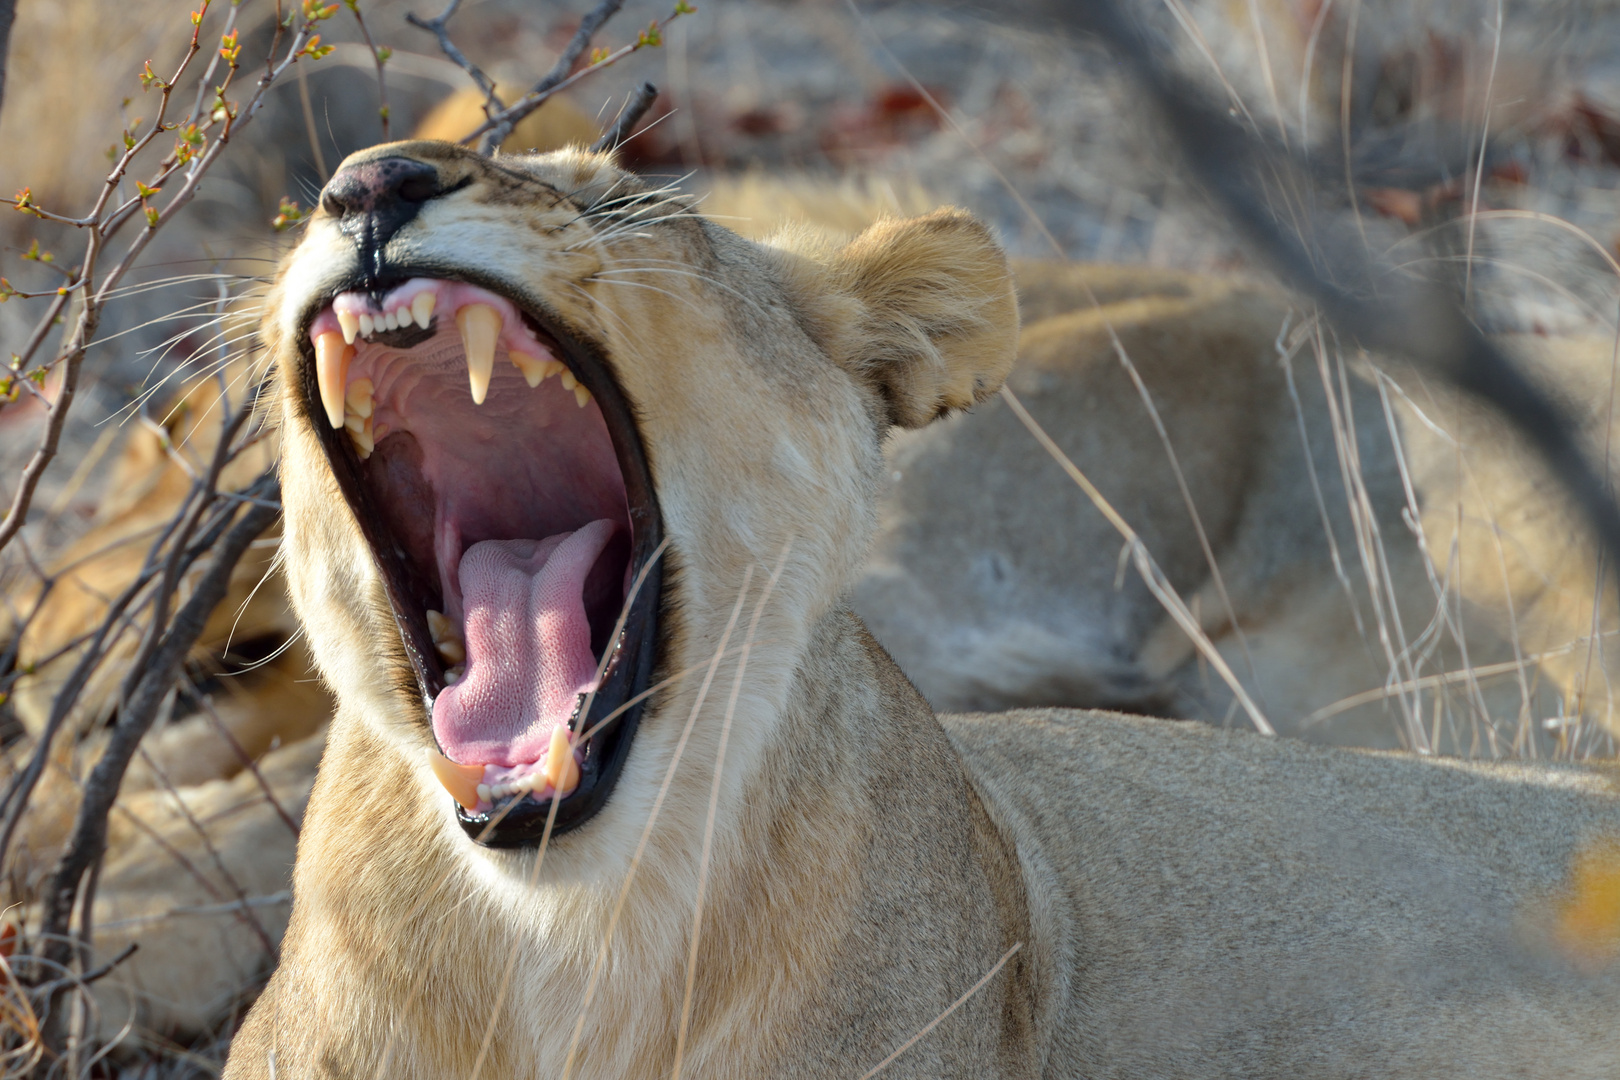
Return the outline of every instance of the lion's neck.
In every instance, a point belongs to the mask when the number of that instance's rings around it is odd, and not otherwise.
[[[741,812],[717,823],[699,924],[693,859],[672,859],[649,845],[630,888],[586,886],[542,875],[531,894],[515,895],[516,863],[497,872],[418,801],[389,796],[412,785],[384,774],[374,793],[396,825],[380,842],[374,824],[322,814],[328,799],[315,798],[305,844],[366,851],[365,864],[391,870],[330,885],[299,877],[298,910],[287,947],[291,971],[312,948],[345,975],[318,993],[341,1013],[367,1001],[366,1017],[328,1029],[377,1041],[385,1025],[404,1073],[466,1072],[489,1036],[484,1073],[557,1073],[571,1056],[573,1077],[666,1075],[682,1041],[688,1075],[757,1075],[811,1034],[840,1024],[852,987],[880,995],[895,966],[867,969],[890,931],[914,941],[963,933],[955,920],[979,920],[997,942],[1007,906],[971,882],[948,927],[927,911],[914,928],[888,913],[914,881],[928,880],[941,857],[957,862],[994,840],[939,724],[855,618],[840,610],[821,621],[789,688],[775,734],[744,780]],[[361,723],[339,728],[321,778],[350,773],[344,759],[376,758],[377,742]],[[469,1016],[485,1017],[500,1003],[495,1022],[442,1031],[446,1000],[463,1002]],[[926,1023],[897,1008],[894,1033],[867,1023],[877,1041]],[[567,839],[574,858],[590,831]],[[698,791],[671,789],[670,798],[691,800]],[[364,929],[333,939],[332,925]],[[300,862],[331,867],[339,856]]]

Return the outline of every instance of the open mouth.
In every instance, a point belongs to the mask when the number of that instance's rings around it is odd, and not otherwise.
[[[454,800],[464,831],[487,847],[515,847],[540,842],[548,822],[557,834],[584,823],[605,803],[625,761],[656,658],[661,523],[645,454],[629,407],[599,354],[499,293],[467,281],[403,276],[381,286],[341,292],[315,311],[307,324],[304,388],[312,422],[379,566],[404,643],[429,709],[434,743],[427,762]]]

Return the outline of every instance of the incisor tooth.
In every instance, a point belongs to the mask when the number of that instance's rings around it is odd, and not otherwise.
[[[514,366],[522,373],[528,385],[532,388],[538,386],[548,373],[548,363],[521,351],[509,350],[509,357]]]
[[[424,329],[428,329],[436,303],[436,294],[430,291],[418,294],[412,301],[410,308],[418,325]]]
[[[571,793],[578,784],[579,770],[574,758],[568,730],[564,728],[558,728],[553,731],[543,769],[544,776],[553,787],[554,797],[561,798]]]
[[[475,809],[479,801],[482,787],[480,783],[484,770],[482,765],[466,765],[452,761],[432,746],[425,751],[429,767],[439,781],[461,806],[470,811]]]
[[[400,324],[396,314],[393,312],[388,312],[383,316],[382,323],[383,329],[390,331],[398,329]]]
[[[359,318],[353,314],[346,312],[337,312],[336,317],[338,321],[346,344],[353,344],[359,327]]]
[[[375,387],[370,379],[362,378],[349,383],[345,393],[345,401],[348,411],[362,418],[372,417]]]
[[[340,332],[330,331],[317,336],[314,343],[316,357],[317,381],[322,403],[332,428],[340,428],[345,424],[344,389],[348,364],[355,353],[354,349],[345,342]]]
[[[491,305],[479,303],[464,305],[456,313],[455,318],[462,336],[472,396],[475,404],[482,404],[485,399],[493,369],[495,348],[503,323],[500,313]]]
[[[371,315],[367,313],[363,313],[358,317],[359,325],[359,332],[360,336],[369,338],[373,334],[375,327],[375,323]]]
[[[591,400],[590,392],[582,385],[576,385],[573,391],[577,404],[580,408],[584,408]]]
[[[413,315],[409,306],[400,305],[394,314],[397,321],[398,326],[402,328],[409,328],[413,322]]]

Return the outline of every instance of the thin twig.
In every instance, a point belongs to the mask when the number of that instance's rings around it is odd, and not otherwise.
[[[229,746],[247,771],[251,773],[269,803],[288,828],[295,840],[300,836],[300,826],[283,806],[256,763],[221,718],[208,697],[193,688],[190,692],[199,706],[209,718],[216,731]]]
[[[42,936],[46,938],[45,959],[58,964],[68,964],[74,951],[71,941],[51,940],[65,938],[80,883],[106,851],[107,819],[129,765],[164,700],[183,661],[201,633],[211,612],[225,596],[234,568],[251,543],[272,523],[277,513],[263,506],[248,504],[222,540],[187,602],[180,608],[111,733],[102,755],[90,773],[71,840],[45,892]],[[254,485],[262,496],[279,495],[279,485],[272,471]],[[85,896],[87,908],[94,898]]]
[[[611,128],[602,135],[590,148],[591,152],[602,152],[616,149],[629,139],[631,131],[655,101],[658,93],[657,87],[650,82],[643,82],[627,101]]]
[[[381,126],[382,142],[390,141],[390,109],[388,101],[384,65],[392,54],[391,49],[377,47],[373,41],[360,10],[358,0],[343,0],[352,13],[367,47],[371,54],[375,65],[379,95],[379,117]]]
[[[43,367],[64,369],[61,385],[38,445],[25,468],[6,517],[0,523],[0,550],[4,549],[25,523],[38,484],[58,451],[61,433],[78,386],[79,372],[86,351],[96,336],[104,304],[159,230],[193,199],[203,178],[235,135],[247,126],[262,108],[266,92],[287,67],[306,54],[317,19],[306,19],[277,60],[284,32],[279,23],[266,56],[265,69],[245,106],[224,102],[238,69],[234,58],[223,81],[214,89],[221,106],[195,115],[202,122],[187,124],[174,151],[165,157],[140,196],[129,199],[109,214],[105,211],[137,156],[160,135],[176,128],[167,118],[173,91],[201,50],[201,25],[212,0],[206,0],[194,15],[189,48],[168,81],[149,74],[149,84],[161,87],[159,108],[150,128],[140,138],[132,138],[106,177],[90,214],[73,220],[46,212],[20,198],[7,201],[21,210],[88,229],[82,277],[76,288],[64,290],[83,297],[78,321],[58,355]],[[97,280],[98,261],[110,239],[143,208],[146,225],[126,249],[121,259]],[[186,177],[161,210],[149,206],[169,179],[184,168]],[[218,52],[209,68],[210,73],[224,53]],[[226,26],[234,26],[234,4]]]
[[[569,77],[578,61],[590,44],[595,34],[622,6],[623,0],[600,0],[597,6],[584,16],[574,34],[551,70],[518,102],[490,117],[493,126],[486,135],[482,149],[487,154],[500,146],[518,123],[536,108]]]
[[[9,38],[14,21],[16,0],[0,0],[0,108],[3,108],[4,94],[7,70],[7,61]]]
[[[445,9],[436,17],[430,20],[408,12],[405,17],[411,25],[435,34],[441,50],[448,58],[469,75],[485,97],[484,110],[487,117],[493,117],[498,111],[498,101],[494,82],[478,67],[465,56],[450,38],[447,27],[448,22],[456,13],[462,0],[450,0]]]
[[[262,924],[246,906],[248,894],[230,870],[204,827],[197,819],[166,773],[151,756],[143,746],[137,746],[137,752],[175,804],[176,809],[199,840],[225,885],[234,893],[237,901],[243,904],[241,919],[259,939],[268,957],[274,962],[279,956],[279,949]]]

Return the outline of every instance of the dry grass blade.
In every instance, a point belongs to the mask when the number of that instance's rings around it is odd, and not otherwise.
[[[684,987],[671,1080],[680,1080],[685,1051],[696,972],[708,871],[727,749],[748,660],[765,607],[780,578],[793,545],[791,538],[784,546],[782,553],[755,606],[741,652],[724,716],[714,765],[698,873],[698,879]]]
[[[673,752],[663,780],[656,794],[607,924],[587,981],[560,1080],[570,1080],[590,1008],[604,968],[613,937],[651,836],[693,730],[739,617],[754,573],[754,568],[751,564],[745,571],[738,595]]]
[[[1008,949],[992,968],[938,1016],[860,1078],[860,1080],[870,1080],[885,1069],[970,999],[975,994],[992,980],[1022,947],[1023,942],[1018,942]]]
[[[1275,730],[1249,695],[1152,557],[1136,533],[1095,486],[1028,412],[1010,389],[1004,385],[1000,392],[1019,420],[1077,485],[1097,509],[1124,538],[1134,563],[1145,584],[1171,615],[1227,685],[1257,731],[1266,735],[1275,735]]]

